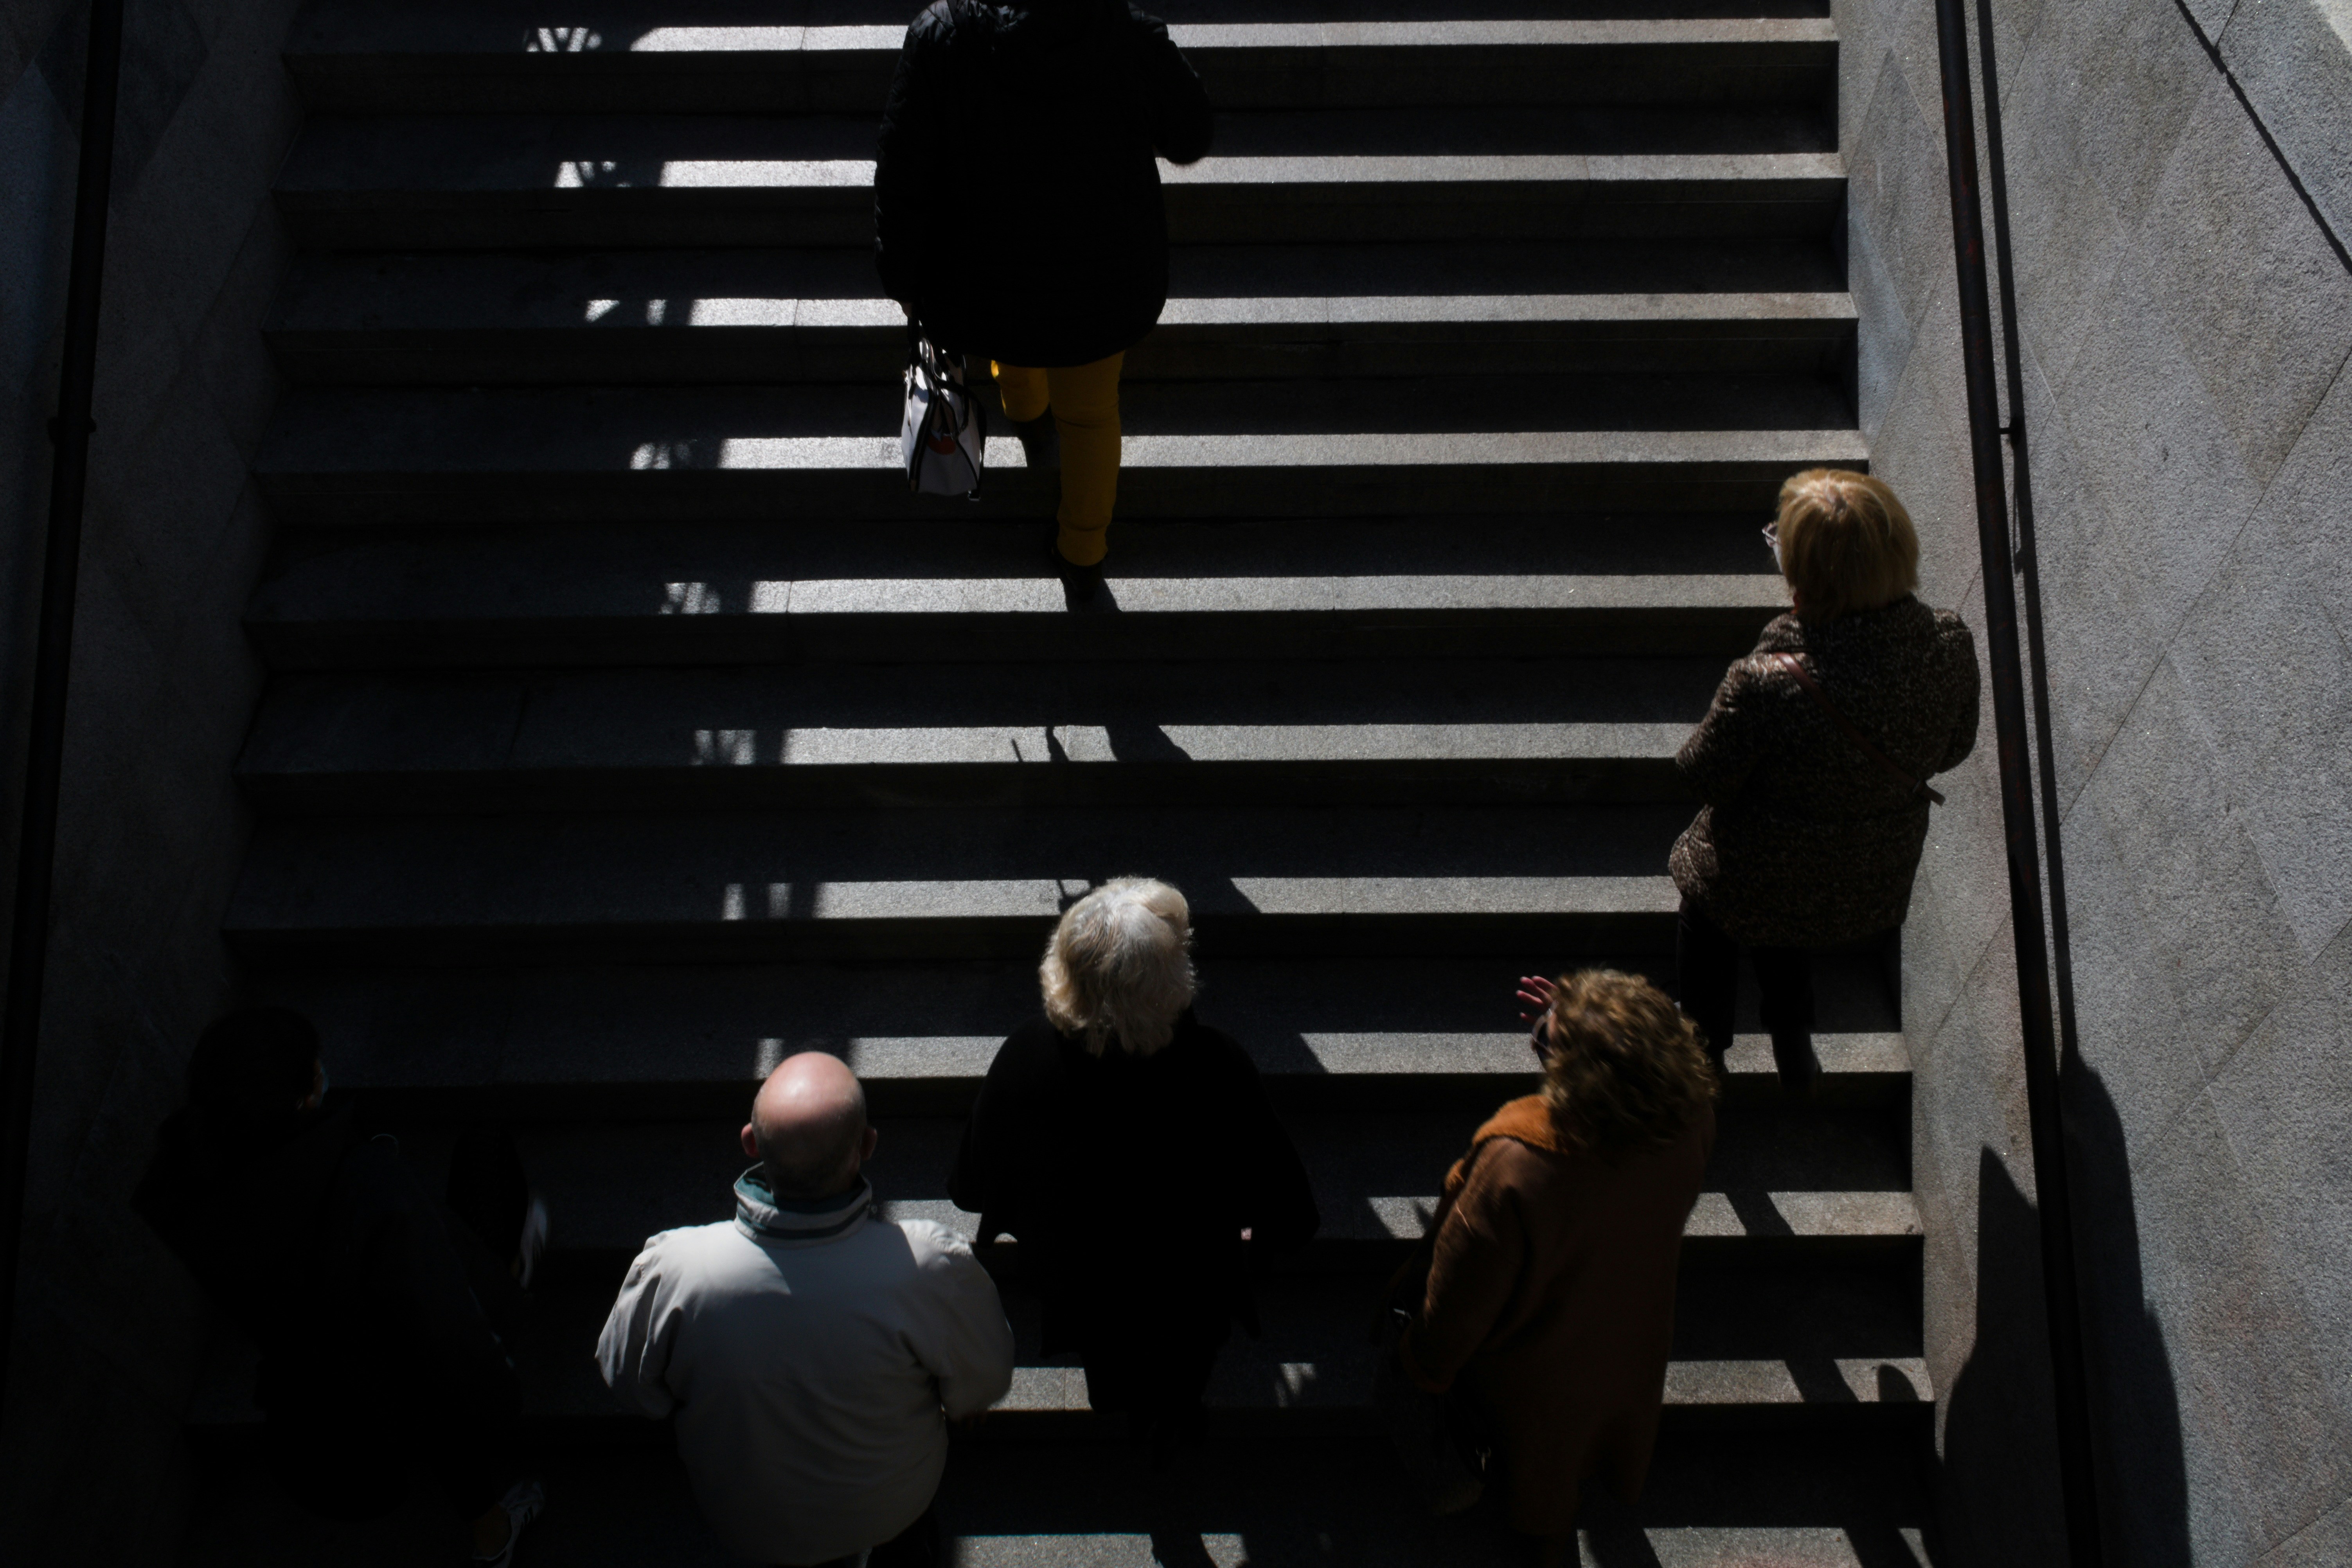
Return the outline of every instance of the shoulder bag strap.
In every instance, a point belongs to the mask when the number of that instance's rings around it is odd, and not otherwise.
[[[1765,656],[1766,665],[1792,676],[1849,740],[1885,772],[1906,784],[1910,793],[1925,795],[1933,805],[1944,805],[1946,797],[1891,758],[1829,700],[1825,692],[1795,656],[1783,652]]]

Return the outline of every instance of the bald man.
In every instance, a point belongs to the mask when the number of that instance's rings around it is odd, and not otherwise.
[[[704,1512],[729,1550],[757,1563],[910,1568],[941,1560],[930,1506],[946,1462],[948,1422],[982,1413],[1009,1390],[1014,1345],[995,1287],[963,1241],[934,1221],[883,1218],[862,1171],[877,1145],[858,1080],[838,1058],[810,1051],[786,1059],[760,1088],[740,1144],[756,1163],[736,1181],[734,1219],[653,1236],[630,1268],[599,1342],[603,1375],[625,1403],[651,1418],[675,1415],[678,1448]]]

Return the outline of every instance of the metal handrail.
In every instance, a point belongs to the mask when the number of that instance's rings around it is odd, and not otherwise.
[[[14,896],[5,1006],[0,1006],[0,1405],[4,1405],[24,1228],[35,1085],[48,946],[66,710],[90,436],[94,377],[122,38],[123,0],[94,0],[89,9],[77,189],[57,411],[49,426],[54,453]]]
[[[1966,16],[1961,0],[1937,0],[1946,148],[1962,328],[1962,346],[2009,879],[2061,1482],[2070,1560],[2080,1568],[2097,1568],[2103,1562],[2067,1164],[2042,893],[2044,863],[2035,838],[2035,794],[2025,712],[2026,677],[2019,645],[2014,573],[2026,572],[2033,655],[2032,682],[2053,891],[2056,898],[2067,1053],[2074,1045],[2071,963],[2067,956],[2037,565],[2031,549],[2032,515],[1999,103],[1989,0],[1979,0],[1989,137],[1994,153],[1995,202],[2012,421],[2003,427],[1995,382]],[[2012,554],[2008,485],[2001,444],[2006,434],[2015,448],[2022,549]]]

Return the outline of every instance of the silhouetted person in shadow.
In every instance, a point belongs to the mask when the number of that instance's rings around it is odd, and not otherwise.
[[[2193,1559],[2179,1396],[2161,1324],[2147,1301],[2128,1154],[2117,1110],[2096,1072],[2076,1057],[2063,1074],[2086,1365],[2095,1417],[2098,1494],[2107,1560],[2144,1568],[2187,1568]],[[1970,1561],[2063,1561],[2063,1525],[2037,1211],[1990,1150],[1979,1155],[1974,1342],[1948,1394],[1941,1461],[1948,1485],[1958,1494],[2014,1498],[2014,1506],[1948,1519],[1947,1531]]]
[[[994,1285],[961,1239],[933,1221],[883,1218],[863,1169],[877,1146],[860,1083],[840,1059],[807,1051],[785,1059],[762,1084],[739,1142],[755,1163],[736,1181],[734,1219],[653,1236],[631,1267],[597,1346],[603,1376],[625,1405],[651,1418],[675,1415],[678,1450],[704,1513],[729,1551],[756,1563],[834,1568],[934,1568],[946,1561],[932,1505],[947,1460],[949,1423],[976,1418],[1010,1389],[1014,1345]]]
[[[1159,1460],[1195,1421],[1217,1353],[1236,1318],[1257,1331],[1250,1274],[1254,1262],[1305,1246],[1320,1224],[1305,1170],[1244,1049],[1193,1016],[1188,906],[1174,888],[1148,879],[1118,879],[1092,891],[1065,911],[1040,966],[1045,1012],[1001,1046],[971,1114],[949,1187],[958,1207],[980,1213],[982,1243],[1008,1232],[1018,1238],[1023,1269],[1043,1293],[1045,1351],[1076,1350],[1083,1357],[1090,1407],[1125,1414]]]
[[[1719,1063],[1731,1044],[1738,964],[1744,950],[1757,974],[1761,1016],[1786,1091],[1807,1095],[1818,1079],[1810,949],[1861,941],[1900,926],[1927,832],[1932,775],[1958,765],[1972,750],[1978,725],[1979,671],[1970,631],[1956,613],[1929,609],[1916,598],[1918,539],[1906,510],[1884,482],[1856,472],[1811,468],[1788,479],[1767,538],[1790,589],[1792,610],[1767,625],[1752,652],[1730,667],[1707,714],[1675,758],[1682,777],[1705,804],[1670,852],[1670,868],[1682,895],[1676,947],[1681,999]]]
[[[1003,405],[1033,467],[1058,463],[1062,474],[1055,557],[1074,588],[1098,586],[1121,461],[1118,384],[1124,354],[1155,325],[1168,295],[1167,231],[1155,154],[1181,165],[1205,155],[1213,132],[1209,98],[1160,22],[1117,0],[935,0],[909,26],[882,123],[876,181],[877,258],[885,288],[944,353],[992,361]]]
[[[2068,1060],[2060,1084],[2065,1108],[2088,1376],[2100,1426],[2098,1448],[2107,1462],[2099,1480],[2107,1550],[2116,1559],[2145,1568],[2187,1568],[2192,1560],[2189,1521],[2189,1496],[2179,1391],[2160,1322],[2147,1300],[2128,1152],[2118,1111],[2099,1074],[2078,1056]]]
[[[1661,1416],[1684,1226],[1698,1195],[1715,1133],[1716,1074],[1693,1025],[1662,992],[1638,977],[1599,969],[1532,984],[1527,994],[1543,1007],[1532,1040],[1546,1074],[1542,1092],[1507,1103],[1482,1127],[1446,1178],[1414,1318],[1397,1347],[1398,1370],[1423,1391],[1466,1404],[1471,1424],[1489,1435],[1507,1489],[1507,1517],[1547,1565],[1575,1561],[1573,1530],[1583,1480],[1598,1472],[1619,1499],[1631,1502],[1643,1488]]]
[[[267,1415],[266,1442],[273,1472],[299,1504],[326,1517],[364,1521],[394,1510],[418,1473],[432,1476],[472,1529],[474,1562],[504,1565],[544,1500],[537,1480],[518,1480],[519,1388],[508,1347],[545,1231],[545,1211],[530,1196],[509,1139],[491,1130],[460,1139],[446,1206],[425,1194],[391,1137],[368,1137],[347,1101],[328,1105],[317,1032],[301,1016],[276,1007],[232,1012],[205,1029],[189,1062],[190,1104],[165,1122],[133,1204],[260,1352],[256,1400]]]

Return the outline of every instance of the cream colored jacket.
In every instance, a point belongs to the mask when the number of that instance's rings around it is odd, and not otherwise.
[[[994,1285],[963,1241],[933,1221],[892,1222],[878,1215],[868,1184],[821,1206],[779,1205],[756,1166],[737,1183],[735,1220],[656,1234],[632,1265],[602,1334],[597,1352],[604,1379],[627,1406],[653,1418],[675,1415],[678,1448],[705,1515],[730,1551],[759,1563],[813,1564],[857,1552],[898,1535],[923,1512],[940,1481],[948,1444],[946,1421],[986,1409],[1010,1388],[1014,1343]]]

